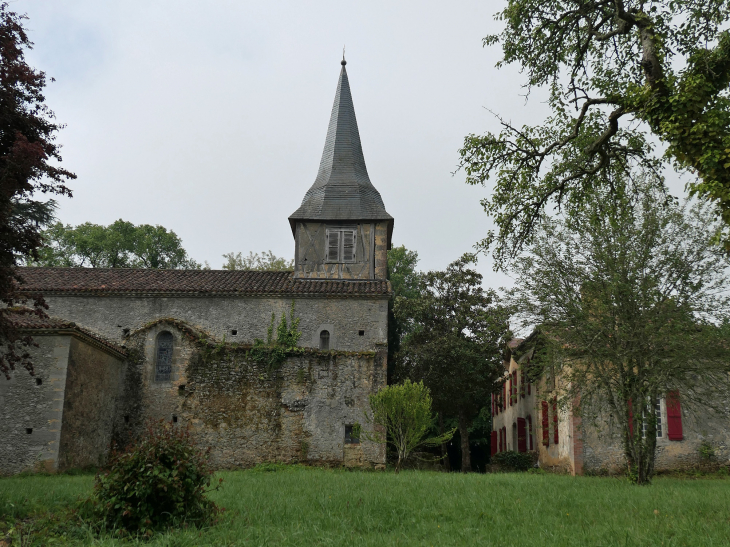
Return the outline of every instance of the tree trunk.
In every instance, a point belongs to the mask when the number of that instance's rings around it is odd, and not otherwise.
[[[450,472],[450,463],[448,455],[447,443],[445,442],[441,444],[441,452],[442,464],[445,470]],[[444,419],[443,412],[438,412],[439,420],[439,433],[442,437],[445,432]]]
[[[466,473],[471,472],[471,464],[469,444],[469,421],[464,413],[460,413],[458,419],[458,424],[461,440],[462,461],[461,472]]]

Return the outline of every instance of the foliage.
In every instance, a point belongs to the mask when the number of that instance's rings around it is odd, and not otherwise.
[[[513,258],[530,238],[541,217],[555,206],[571,209],[582,202],[591,188],[613,189],[613,173],[631,171],[631,165],[656,174],[665,160],[697,176],[689,185],[691,192],[709,199],[725,222],[724,235],[717,234],[730,252],[730,98],[728,94],[730,79],[730,4],[725,0],[595,0],[586,3],[573,0],[509,0],[505,9],[496,17],[505,24],[501,34],[485,37],[484,45],[501,45],[504,56],[498,67],[516,63],[525,76],[528,96],[534,87],[547,90],[551,114],[542,124],[518,127],[501,118],[501,134],[467,135],[460,153],[468,184],[486,184],[494,177],[494,192],[481,203],[495,220],[499,233],[490,232],[483,245],[497,244],[495,253],[500,267],[504,258]],[[651,138],[658,137],[666,150],[663,159],[655,153]]]
[[[656,399],[674,391],[680,392],[682,407],[725,413],[724,402],[730,394],[730,349],[727,345],[729,300],[728,260],[707,240],[714,227],[705,206],[680,205],[643,186],[636,195],[617,185],[613,191],[597,190],[583,209],[562,220],[543,221],[529,250],[516,260],[512,268],[516,283],[509,300],[518,312],[516,319],[524,329],[538,324],[543,348],[533,364],[554,367],[565,383],[564,401],[580,396],[582,412],[588,417],[609,412],[622,428],[627,459],[636,467],[640,484],[649,481],[653,473],[656,441]]]
[[[394,313],[403,321],[412,325],[398,355],[396,378],[409,378],[414,381],[422,381],[430,389],[436,410],[458,418],[462,447],[462,470],[467,472],[471,468],[469,456],[469,429],[471,422],[493,392],[496,379],[503,374],[502,352],[508,333],[508,311],[500,306],[496,292],[482,289],[482,275],[469,267],[476,262],[475,256],[467,254],[448,266],[445,271],[428,272],[421,277],[419,284],[420,297],[416,299],[398,299]]]
[[[158,269],[200,269],[201,265],[187,256],[181,240],[175,233],[161,226],[137,225],[120,219],[107,226],[99,225],[88,222],[74,227],[57,223],[44,230],[43,235],[47,246],[40,251],[37,259],[29,261],[29,265],[45,267],[93,267],[116,268],[128,267]]]
[[[394,304],[400,298],[413,299],[419,297],[419,282],[421,273],[416,270],[418,259],[418,253],[407,249],[404,245],[398,247],[394,247],[387,251],[388,277],[391,283],[393,295],[388,305],[388,378],[391,379],[393,364],[396,360],[395,355],[399,351],[402,339],[406,334],[410,326],[407,322],[396,316],[394,312]]]
[[[198,448],[187,430],[177,428],[163,421],[150,424],[139,440],[122,452],[113,451],[106,470],[97,475],[93,495],[90,499],[92,510],[108,528],[152,536],[152,531],[183,523],[205,524],[211,521],[219,510],[215,503],[207,498],[213,472],[208,465],[208,454]]]
[[[248,256],[243,256],[241,252],[235,253],[227,253],[222,256],[227,260],[221,267],[226,270],[244,270],[267,271],[293,271],[294,267],[294,260],[287,260],[282,257],[277,257],[270,251],[263,251],[261,254],[250,251]]]
[[[406,379],[402,384],[388,385],[369,397],[371,415],[365,418],[376,426],[374,433],[363,432],[366,439],[383,444],[389,444],[397,453],[396,472],[400,471],[402,464],[420,447],[439,446],[453,437],[454,429],[438,437],[426,437],[434,422],[431,408],[432,400],[428,389],[422,382],[414,383]]]
[[[267,340],[255,339],[251,352],[251,358],[260,363],[266,364],[269,371],[279,368],[286,359],[289,354],[299,351],[298,342],[302,334],[299,330],[300,318],[295,318],[294,314],[295,308],[295,304],[292,300],[290,311],[290,320],[287,324],[286,314],[282,313],[281,319],[276,330],[276,338],[273,337],[274,332],[275,314],[272,312],[271,322],[267,330]]]
[[[499,452],[492,457],[492,461],[499,465],[502,468],[506,470],[523,471],[527,471],[535,465],[537,453],[533,452],[526,452],[522,453],[513,451],[502,451],[504,452]]]
[[[46,73],[34,69],[26,63],[25,52],[33,47],[23,27],[26,17],[9,10],[7,1],[0,4],[0,118],[3,122],[0,134],[0,301],[3,305],[0,310],[0,373],[9,379],[11,371],[19,367],[27,369],[32,375],[33,369],[28,348],[34,345],[32,338],[19,334],[8,315],[8,309],[27,303],[29,299],[18,293],[18,283],[22,280],[15,267],[21,261],[36,257],[42,242],[40,227],[52,219],[55,204],[52,200],[40,201],[33,199],[37,192],[71,196],[71,192],[64,182],[76,178],[73,173],[60,167],[61,160],[60,145],[55,142],[57,132],[63,127],[54,121],[54,114],[45,103],[44,90],[46,83]],[[32,313],[44,317],[46,306],[41,296],[32,297]]]

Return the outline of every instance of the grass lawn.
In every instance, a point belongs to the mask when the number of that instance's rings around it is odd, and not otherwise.
[[[634,487],[623,479],[523,474],[468,475],[407,471],[400,474],[316,469],[292,467],[273,472],[254,470],[221,473],[225,487],[211,496],[227,510],[221,523],[205,530],[188,530],[158,535],[143,544],[156,546],[241,545],[424,545],[528,545],[583,546],[634,545],[697,546],[730,545],[730,480],[657,478],[650,487]],[[26,476],[0,479],[0,537],[0,544],[10,525],[25,520],[25,529],[43,527],[44,518],[28,519],[30,515],[51,512],[64,514],[64,508],[91,491],[93,475],[62,476]],[[55,523],[57,536],[54,542],[46,532],[25,545],[128,545],[133,542],[93,537],[82,524],[65,522]]]

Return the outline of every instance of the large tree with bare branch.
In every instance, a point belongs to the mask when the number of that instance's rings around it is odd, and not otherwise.
[[[663,161],[694,174],[689,191],[711,202],[724,223],[714,237],[730,251],[730,63],[729,0],[511,0],[497,18],[506,24],[501,34],[485,37],[485,45],[501,45],[504,55],[498,66],[517,63],[526,77],[526,89],[547,87],[551,114],[541,125],[517,127],[500,117],[503,128],[500,134],[468,135],[460,154],[469,184],[494,184],[493,194],[483,201],[484,209],[495,218],[497,229],[481,243],[487,247],[495,243],[496,258],[512,258],[531,237],[537,221],[554,206],[570,208],[583,201],[587,189],[597,186],[611,187],[610,170],[658,172]],[[656,152],[657,137],[666,153]]]

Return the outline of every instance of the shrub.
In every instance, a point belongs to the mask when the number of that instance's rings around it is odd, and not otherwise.
[[[142,533],[149,535],[155,530],[183,523],[193,523],[198,524],[210,522],[219,511],[218,507],[205,496],[210,487],[212,472],[208,464],[208,453],[198,448],[187,430],[175,427],[170,423],[162,421],[150,423],[138,440],[123,452],[112,451],[107,467],[97,475],[90,505],[103,525],[131,533]]]
[[[505,451],[495,454],[491,459],[503,469],[519,471],[527,471],[534,466],[536,459],[536,453],[530,452],[521,453],[513,451]]]
[[[370,395],[369,400],[373,417],[365,416],[379,428],[372,434],[366,432],[364,437],[371,441],[391,445],[397,453],[396,473],[402,465],[417,448],[425,446],[437,446],[451,439],[456,429],[437,437],[425,438],[434,423],[431,407],[432,401],[429,390],[422,382],[414,383],[408,380],[401,384],[385,386],[376,394]]]

